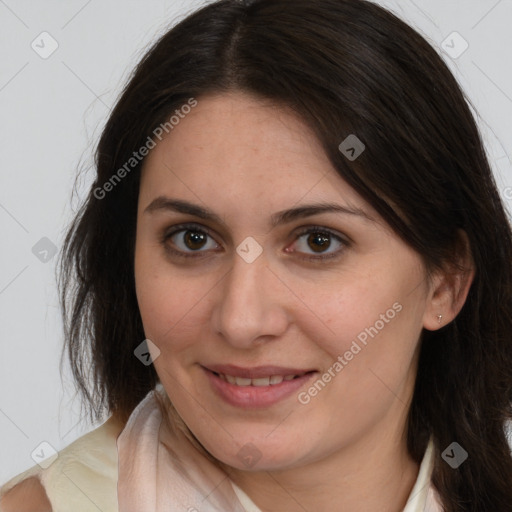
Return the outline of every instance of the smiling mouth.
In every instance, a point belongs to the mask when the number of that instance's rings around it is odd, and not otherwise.
[[[232,406],[245,410],[264,409],[272,406],[283,400],[291,397],[296,393],[313,378],[317,371],[298,367],[294,368],[270,365],[247,368],[234,365],[208,365],[211,367],[202,367],[208,379],[210,385],[216,396]]]

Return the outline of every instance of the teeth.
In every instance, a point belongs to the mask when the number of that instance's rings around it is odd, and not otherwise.
[[[247,386],[251,385],[251,379],[249,378],[235,377],[236,383],[236,385],[241,386]]]
[[[228,375],[221,374],[219,375],[229,382],[231,384],[236,384],[236,378],[232,376]]]
[[[269,386],[270,384],[270,377],[266,377],[262,378],[252,379],[252,383],[250,383],[254,386]]]
[[[283,376],[275,375],[270,377],[270,385],[273,385],[281,383],[284,379],[284,377]]]
[[[298,375],[289,375],[285,376],[279,375],[274,375],[267,377],[251,379],[249,378],[237,377],[229,375],[222,374],[218,374],[219,378],[231,384],[244,387],[249,386],[261,387],[266,386],[279,384],[284,381],[288,381],[293,380],[296,376],[301,376],[304,374]]]

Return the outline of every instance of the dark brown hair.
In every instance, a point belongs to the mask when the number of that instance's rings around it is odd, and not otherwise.
[[[401,238],[422,256],[427,269],[440,268],[455,260],[460,230],[465,231],[477,273],[465,304],[456,319],[438,331],[423,331],[418,372],[407,428],[408,450],[419,463],[431,435],[435,446],[435,463],[432,479],[446,511],[512,511],[512,460],[503,425],[512,417],[512,243],[511,230],[488,163],[478,131],[464,95],[446,65],[425,39],[394,15],[366,0],[219,0],[190,15],[162,37],[140,61],[107,122],[96,152],[97,177],[67,236],[62,254],[60,281],[68,351],[78,388],[84,395],[92,417],[99,419],[106,410],[124,419],[159,381],[153,366],[144,366],[132,353],[145,337],[135,294],[133,265],[137,206],[141,161],[101,199],[94,191],[105,184],[170,114],[192,98],[238,89],[292,108],[314,131],[339,175],[375,208]],[[467,461],[454,470],[443,460],[440,454],[455,440],[470,454]],[[353,133],[367,146],[364,153],[351,162],[338,150],[339,143]]]

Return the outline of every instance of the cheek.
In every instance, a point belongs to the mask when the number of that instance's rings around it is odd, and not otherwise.
[[[157,344],[178,322],[179,318],[184,315],[183,310],[188,302],[186,291],[177,286],[176,280],[172,279],[170,274],[160,255],[161,249],[140,243],[136,248],[135,255],[135,283],[137,300],[146,336]]]
[[[136,250],[135,269],[135,279],[137,299],[146,337],[153,341],[163,353],[168,352],[176,353],[196,343],[207,319],[208,315],[205,310],[208,306],[208,292],[216,282],[212,275],[194,276],[189,269],[172,268],[158,250],[158,248],[147,248],[141,247]]]
[[[136,289],[138,304],[146,335],[159,345],[186,326],[192,314],[193,305],[197,302],[197,295],[189,288],[188,290],[178,286],[176,281],[171,281],[163,274],[154,274],[142,273],[136,284]]]
[[[396,264],[385,269],[362,274],[354,272],[332,279],[329,287],[323,286],[324,292],[320,295],[314,295],[315,286],[311,284],[310,297],[315,297],[314,303],[316,318],[303,325],[312,339],[316,339],[333,362],[341,355],[352,366],[352,360],[358,360],[361,367],[376,363],[381,367],[385,365],[400,365],[399,361],[409,359],[414,351],[421,332],[422,318],[425,306],[424,287],[418,285],[422,280],[421,268],[413,265],[407,268],[398,266]],[[304,299],[307,300],[307,290],[304,290]]]
[[[422,301],[421,295],[414,296],[394,288],[385,293],[376,287],[375,294],[360,293],[359,300],[349,300],[349,295],[339,304],[344,306],[335,322],[330,322],[330,327],[336,334],[317,338],[327,356],[320,378],[327,384],[315,384],[304,390],[299,398],[302,403],[306,403],[322,417],[328,417],[330,422],[354,436],[362,426],[375,422],[377,417],[384,415],[398,398],[404,402],[407,398],[404,389],[411,384],[410,376],[414,373],[414,358],[421,331],[421,320],[416,305]]]

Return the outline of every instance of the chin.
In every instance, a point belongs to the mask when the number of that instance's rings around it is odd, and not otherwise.
[[[281,445],[275,447],[275,443],[270,443],[262,437],[261,441],[237,441],[236,444],[231,444],[220,450],[217,444],[214,450],[209,450],[213,456],[227,466],[244,471],[273,471],[290,469],[299,465],[304,458],[301,454],[297,453],[297,447],[295,444],[288,446]],[[234,446],[238,447],[233,451]]]

